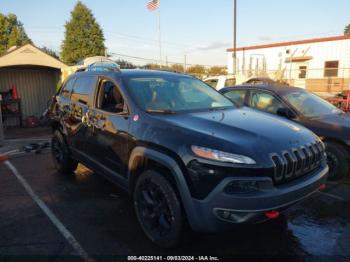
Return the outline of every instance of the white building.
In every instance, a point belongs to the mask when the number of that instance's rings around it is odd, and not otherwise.
[[[237,57],[236,72],[237,76],[237,80],[241,79],[243,80],[252,77],[267,76],[276,80],[285,81],[294,86],[302,87],[314,92],[337,92],[350,88],[350,35],[345,36],[338,36],[287,42],[276,43],[261,45],[242,47],[236,49]],[[227,49],[228,55],[228,69],[229,73],[233,73],[233,48]]]

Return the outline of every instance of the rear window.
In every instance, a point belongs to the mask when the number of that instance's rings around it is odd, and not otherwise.
[[[93,76],[86,76],[88,77],[83,77],[77,78],[75,82],[73,91],[71,96],[71,100],[85,104],[88,104],[89,100],[89,97],[93,95],[94,89],[96,85],[96,82],[97,78]]]
[[[72,78],[68,80],[64,85],[61,92],[61,95],[68,98],[70,97],[73,87],[75,79],[76,78]]]
[[[204,82],[214,88],[216,88],[217,87],[218,79],[212,79],[208,80],[204,81]]]

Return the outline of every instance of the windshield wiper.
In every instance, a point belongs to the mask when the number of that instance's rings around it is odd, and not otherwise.
[[[147,109],[146,112],[148,113],[152,113],[167,114],[176,114],[176,112],[171,110],[157,109]]]

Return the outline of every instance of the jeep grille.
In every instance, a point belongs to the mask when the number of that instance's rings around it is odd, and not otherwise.
[[[279,153],[275,153],[271,154],[271,158],[274,166],[274,182],[277,184],[282,184],[297,178],[305,175],[309,173],[315,169],[320,166],[325,153],[324,146],[320,142],[316,142],[288,151],[283,151]]]

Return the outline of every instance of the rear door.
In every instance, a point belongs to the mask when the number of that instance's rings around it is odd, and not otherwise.
[[[71,114],[69,126],[69,142],[72,148],[77,151],[81,155],[90,155],[90,153],[87,149],[86,144],[86,133],[89,127],[89,112],[91,107],[93,103],[93,99],[97,81],[97,76],[90,76],[79,76],[76,78],[70,99],[71,101],[70,110]]]

